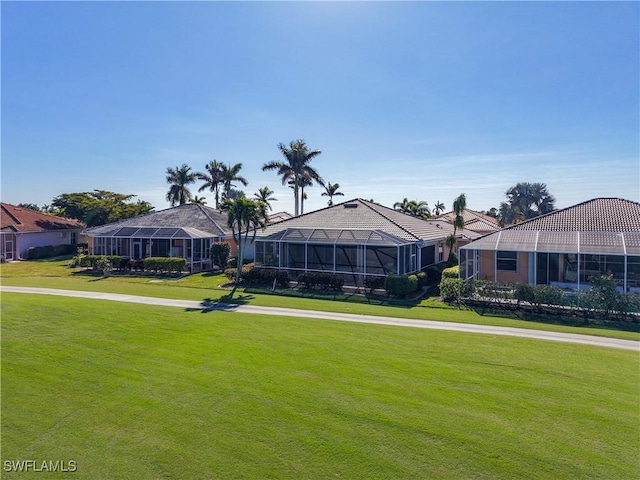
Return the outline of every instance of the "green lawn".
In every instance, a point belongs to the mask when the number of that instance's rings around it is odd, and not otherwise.
[[[2,461],[26,459],[75,461],[78,469],[71,478],[175,479],[220,478],[541,478],[639,478],[640,462],[638,357],[637,352],[514,338],[313,320],[196,311],[80,299],[4,293],[2,299]],[[60,473],[3,473],[3,478],[62,478]]]
[[[356,295],[307,293],[281,291],[279,295],[270,294],[269,290],[256,288],[238,289],[234,298],[228,298],[232,289],[221,286],[228,282],[226,276],[203,273],[185,276],[181,278],[126,276],[115,275],[109,278],[86,274],[83,269],[68,269],[69,259],[62,260],[14,262],[0,265],[0,273],[2,285],[27,286],[126,294],[200,301],[204,299],[243,302],[253,305],[283,307],[357,314],[374,315],[413,319],[432,320],[538,329],[552,331],[587,334],[635,340],[640,340],[639,325],[628,326],[634,331],[615,330],[603,328],[560,325],[485,314],[469,310],[461,310],[429,298],[416,303],[390,300],[374,300]]]

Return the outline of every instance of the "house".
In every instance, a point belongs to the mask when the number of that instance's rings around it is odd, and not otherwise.
[[[29,248],[34,247],[56,246],[61,245],[76,245],[79,233],[85,225],[77,221],[45,214],[28,209],[2,202],[0,206],[0,258],[6,261],[11,261],[26,258]]]
[[[263,232],[258,232],[255,241],[255,264],[259,267],[272,267],[290,271],[294,276],[297,272],[318,271],[351,274],[356,283],[361,276],[385,276],[391,274],[405,274],[417,272],[432,264],[442,261],[448,254],[444,239],[453,232],[452,224],[441,220],[423,220],[363,199],[354,199],[299,216],[271,224]]]
[[[589,287],[590,278],[595,275],[613,275],[620,288],[626,291],[640,291],[640,203],[618,198],[597,198],[522,222],[476,240],[460,248],[460,277],[505,282],[554,285],[565,288],[577,289]]]
[[[464,230],[469,230],[484,235],[497,231],[501,229],[497,219],[493,217],[471,209],[465,208],[462,212]],[[455,217],[455,212],[452,211],[433,217],[433,219],[444,220],[452,224],[453,224]]]
[[[232,255],[237,254],[237,248],[232,239],[231,229],[227,225],[227,215],[218,210],[202,205],[190,203],[112,223],[87,229],[83,232],[89,239],[89,253],[100,255],[121,255],[137,260],[149,257],[181,257],[186,259],[188,268],[193,272],[212,268],[210,256],[210,247],[213,242],[230,242]]]

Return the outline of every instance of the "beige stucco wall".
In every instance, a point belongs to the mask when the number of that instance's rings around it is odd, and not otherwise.
[[[529,257],[528,252],[518,252],[518,269],[516,272],[508,271],[497,271],[497,277],[494,271],[495,261],[495,251],[480,251],[480,272],[479,279],[493,281],[515,283],[528,283],[528,277]]]

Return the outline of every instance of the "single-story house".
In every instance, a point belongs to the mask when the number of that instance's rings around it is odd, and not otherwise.
[[[78,236],[84,225],[78,221],[45,214],[29,209],[2,202],[0,206],[0,256],[5,261],[12,261],[26,257],[29,247],[39,247],[77,244]]]
[[[167,209],[120,221],[87,229],[83,233],[89,238],[89,252],[98,255],[121,255],[137,260],[149,257],[181,257],[186,259],[188,268],[194,272],[212,268],[210,253],[211,243],[224,241],[231,244],[232,256],[237,250],[232,238],[232,233],[227,224],[227,215],[218,210],[198,204],[189,203]]]
[[[405,274],[417,272],[448,257],[448,250],[444,239],[453,232],[452,224],[441,220],[423,220],[363,199],[354,199],[272,224],[257,234],[254,244],[255,250],[255,264],[259,267],[270,267],[295,272],[318,271],[352,274],[356,282],[361,276],[385,276],[391,274]],[[472,232],[459,231],[460,236],[472,235],[479,236]]]
[[[578,289],[588,287],[590,278],[595,275],[613,275],[620,288],[626,291],[640,291],[640,203],[618,198],[597,198],[525,221],[480,238],[460,248],[460,276],[491,281],[554,285],[564,288]]]

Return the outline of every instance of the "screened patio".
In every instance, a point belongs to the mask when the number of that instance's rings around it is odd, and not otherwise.
[[[210,234],[194,228],[186,227],[137,227],[126,226],[107,229],[92,234],[93,242],[91,250],[94,255],[116,255],[129,257],[133,260],[138,260],[150,257],[184,257],[191,272],[211,269],[210,251],[211,243],[217,239]]]
[[[620,290],[640,292],[640,232],[586,232],[527,230],[504,230],[478,240],[460,249],[460,274],[462,278],[470,278],[503,281],[511,275],[518,274],[530,284],[548,284],[570,289],[589,288],[591,276],[612,275],[616,281]]]
[[[403,274],[416,272],[424,265],[435,263],[435,244],[426,246],[421,242],[409,242],[378,230],[309,228],[289,228],[262,238],[255,238],[255,266],[270,267],[295,271],[315,271],[350,274],[358,276],[385,276],[391,274]]]

